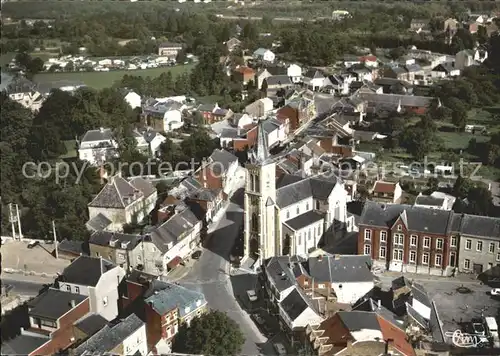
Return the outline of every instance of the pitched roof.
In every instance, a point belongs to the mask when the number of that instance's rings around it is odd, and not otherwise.
[[[253,52],[253,56],[264,56],[265,53],[269,51],[268,49],[264,48],[259,48]]]
[[[232,163],[238,162],[238,158],[228,151],[221,149],[215,149],[209,158],[210,165],[212,168],[214,174],[220,175],[227,172]]]
[[[65,239],[59,242],[58,241],[57,247],[59,252],[66,252],[71,253],[77,255],[84,254],[88,253],[85,250],[84,245],[85,243],[81,241],[77,241]]]
[[[76,348],[73,351],[76,356],[91,353],[103,353],[110,352],[125,341],[125,340],[139,329],[145,325],[143,321],[135,314],[131,314],[126,318],[114,324],[107,325],[102,329]]]
[[[104,259],[82,255],[76,259],[62,271],[62,281],[79,285],[90,286],[96,286],[103,274],[116,267],[113,263]]]
[[[383,337],[376,314],[372,312],[356,311],[347,312],[341,311],[337,313],[337,314],[347,330],[348,330],[353,340],[358,341],[372,341],[378,337],[382,342]]]
[[[25,335],[22,334],[17,336],[13,339],[7,341],[1,345],[1,355],[27,355],[34,351],[44,344],[50,340],[48,337]]]
[[[396,189],[397,185],[397,183],[386,182],[382,181],[376,181],[373,187],[373,191],[377,193],[394,193]]]
[[[289,266],[291,263],[291,256],[281,256],[279,257],[273,257],[266,261],[266,266],[265,268],[268,276],[279,292],[281,292],[295,285],[295,279],[293,274]]]
[[[368,282],[373,281],[373,275],[370,270],[372,262],[369,256],[341,256],[337,255],[333,256],[329,255],[328,256],[314,257],[310,257],[308,260],[306,269],[311,277],[318,281],[325,282],[339,283],[360,282]]]
[[[456,214],[458,219],[460,219],[460,227],[459,231],[461,235],[468,236],[483,237],[500,240],[500,218],[465,214]]]
[[[86,142],[102,141],[106,141],[113,140],[114,138],[113,132],[111,129],[107,128],[101,128],[103,129],[91,130],[87,131],[81,140],[81,143]]]
[[[99,314],[95,313],[91,313],[86,315],[74,323],[74,326],[85,333],[88,336],[92,336],[108,324],[108,320],[103,317]]]
[[[118,233],[117,232],[99,231],[91,235],[89,242],[91,244],[103,246],[109,246],[114,247],[120,249],[133,250],[139,243],[142,239],[142,236],[138,235]],[[110,245],[114,242],[114,246]]]
[[[112,222],[111,220],[110,220],[105,216],[101,213],[99,213],[99,214],[90,219],[86,224],[87,228],[94,231],[101,231],[107,228]]]
[[[161,225],[150,232],[151,239],[155,246],[163,252],[167,252],[171,244],[175,245],[179,241],[185,238],[186,233],[190,231],[201,221],[199,219],[190,208],[187,208],[173,216]]]
[[[288,316],[292,322],[299,318],[302,313],[308,309],[310,309],[317,313],[316,309],[313,305],[310,300],[299,288],[295,287],[293,291],[292,291],[280,302],[280,306],[283,310]]]
[[[267,77],[265,80],[268,86],[277,85],[283,85],[283,86],[287,85],[291,85],[293,84],[290,79],[287,75],[272,75],[274,76]]]
[[[77,305],[86,300],[88,296],[81,295],[68,292],[53,288],[49,288],[47,291],[28,302],[29,314],[31,316],[44,318],[52,320],[56,320],[65,314],[73,308],[72,301]]]
[[[438,198],[430,196],[424,195],[420,195],[416,197],[414,205],[436,206],[442,206],[445,200],[444,198]]]
[[[286,221],[285,224],[287,225],[295,231],[297,231],[308,226],[313,224],[319,221],[324,219],[325,215],[321,213],[313,210],[312,210]]]
[[[101,190],[95,198],[89,203],[88,207],[115,208],[124,208],[128,206],[143,197],[147,198],[157,190],[152,185],[152,184],[140,177],[135,177],[128,181],[120,176],[117,175],[110,178],[108,182]]]
[[[328,197],[337,184],[337,180],[335,177],[327,178],[320,176],[315,176],[317,177],[302,179],[286,177],[281,179],[280,183],[277,187],[277,203],[280,208],[284,208],[308,198],[313,197],[319,200],[327,200]],[[284,185],[284,182],[290,180],[295,180],[295,182],[291,182],[288,184]]]
[[[366,201],[359,223],[361,225],[383,227],[391,227],[400,216],[406,215],[406,228],[410,231],[429,233],[439,235],[448,235],[451,230],[453,215],[453,211],[447,211],[400,204],[382,204],[370,201]]]
[[[180,317],[183,317],[199,307],[207,303],[203,294],[176,284],[166,282],[157,280],[153,280],[149,288],[144,295],[146,303],[150,305],[159,315],[164,315],[173,309],[178,308]],[[188,312],[185,308],[189,308]]]

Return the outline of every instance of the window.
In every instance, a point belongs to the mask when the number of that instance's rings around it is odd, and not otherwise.
[[[364,239],[367,240],[371,240],[371,235],[372,231],[368,229],[365,229],[364,234]]]
[[[398,231],[402,231],[402,226],[400,225],[398,225],[397,228]]]
[[[443,239],[440,238],[436,240],[436,248],[440,250],[444,249],[443,248]]]
[[[422,258],[422,264],[427,265],[428,265],[429,261],[429,253],[423,253]]]
[[[387,231],[381,231],[380,234],[380,242],[386,242],[387,240]]]
[[[468,239],[467,239],[465,243],[465,248],[466,250],[470,250],[472,245],[472,240]]]
[[[300,245],[303,243],[301,241],[302,235],[300,232],[298,235],[298,244]]]
[[[108,297],[106,296],[102,299],[103,305],[103,306],[107,306],[108,302]]]
[[[318,288],[320,289],[324,289],[325,288],[325,284],[318,284]]]
[[[309,205],[310,204],[306,203],[306,211],[309,211]]]
[[[404,245],[404,234],[396,234],[398,233],[394,234],[394,245]]]
[[[476,251],[481,252],[483,247],[483,245],[482,241],[477,241],[476,246]]]
[[[411,263],[415,263],[416,261],[416,251],[413,250],[409,252],[409,262]]]
[[[321,234],[321,225],[318,225],[317,230],[317,236],[320,236]]]
[[[289,219],[290,217],[290,213],[287,209],[286,214],[286,219]]]
[[[75,287],[75,293],[78,294],[80,293],[80,291],[79,287]]]
[[[426,248],[430,248],[430,238],[428,237],[424,237],[423,243],[423,247]]]
[[[40,319],[40,323],[41,325],[53,328],[57,328],[57,322],[48,320]]]
[[[489,253],[494,253],[495,248],[495,244],[491,242],[490,244],[489,242]]]
[[[381,246],[380,249],[379,253],[379,257],[385,259],[386,257],[386,248],[385,246]]]
[[[457,245],[457,237],[455,236],[454,235],[451,239],[451,241],[450,246],[452,247],[456,247]]]
[[[470,261],[469,259],[465,259],[464,262],[464,269],[465,269],[469,270],[470,268]]]
[[[500,251],[498,254],[497,252],[496,261],[500,261]]]
[[[298,205],[296,209],[296,214],[299,215],[300,213],[300,208]]]
[[[311,227],[308,232],[308,241],[312,240],[311,239]]]
[[[393,260],[396,261],[403,261],[403,250],[395,249],[393,252]]]
[[[418,238],[418,236],[416,235],[411,235],[410,240],[410,246],[417,246]]]
[[[435,266],[441,266],[442,262],[442,255],[438,254],[435,257]]]
[[[364,254],[367,255],[371,255],[371,245],[366,244],[365,246],[364,244]]]
[[[308,286],[309,285],[309,281],[308,280],[304,280],[304,286]]]
[[[250,174],[250,191],[254,191],[255,190],[254,181],[255,183],[254,179],[254,175],[252,174]]]
[[[258,194],[260,191],[260,180],[258,176],[256,175],[254,176],[255,180],[255,190]]]
[[[71,292],[71,286],[70,285],[66,285],[66,290],[69,292]]]
[[[320,208],[320,202],[318,199],[316,202],[316,210],[319,210]]]

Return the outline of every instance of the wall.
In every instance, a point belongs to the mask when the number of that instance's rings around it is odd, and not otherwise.
[[[297,231],[295,240],[296,246],[296,254],[308,254],[309,250],[316,247],[323,233],[324,220],[320,220],[320,221],[305,227]]]
[[[431,309],[420,302],[414,298],[413,297],[412,303],[412,307],[422,316],[428,320],[430,319],[431,313]]]
[[[311,197],[306,199],[305,199],[289,206],[281,209],[280,214],[280,218],[281,222],[285,222],[288,220],[292,219],[309,211],[313,210],[313,198]]]
[[[125,209],[104,208],[100,207],[88,207],[89,215],[89,220],[98,215],[102,214],[108,218],[112,223],[108,229],[108,230],[113,231],[122,231],[123,225],[127,223],[127,218],[125,213]]]
[[[497,259],[497,256],[500,257],[500,244],[498,240],[480,239],[468,236],[461,236],[459,240],[458,267],[459,272],[472,272],[475,264],[480,264],[484,271],[490,268],[489,263],[493,266],[500,264],[500,259]],[[477,242],[482,240],[482,252],[477,251]],[[465,248],[467,240],[471,240],[471,248],[469,251]],[[465,261],[466,259],[470,260],[470,268],[465,270]],[[494,243],[494,248],[493,253],[489,253],[489,244]]]
[[[102,275],[96,287],[90,289],[91,307],[92,311],[98,313],[108,320],[112,320],[118,316],[118,304],[119,300],[118,287],[125,275],[125,271],[119,267],[115,267]],[[107,298],[107,304],[103,301]]]
[[[140,264],[143,265],[143,271],[149,274],[156,275],[160,275],[163,271],[158,268],[156,265],[163,266],[163,254],[152,242],[148,241],[144,241],[139,244],[139,249],[135,249],[134,254],[130,257],[134,261],[133,265],[136,266]]]
[[[370,282],[364,282],[342,283],[332,283],[333,289],[337,297],[337,301],[340,303],[354,304],[358,300],[372,290],[374,286],[374,282],[372,281]]]
[[[162,320],[161,316],[154,311],[150,305],[145,305],[146,327],[147,340],[148,348],[151,350],[158,342],[161,338],[162,332]]]
[[[123,341],[123,347],[122,354],[127,355],[136,355],[138,351],[142,356],[146,356],[148,352],[147,341],[146,329],[146,325],[144,323],[138,330],[133,333]]]
[[[183,126],[182,115],[180,111],[178,110],[170,110],[165,113],[164,120],[164,125],[163,130],[164,132],[168,132],[179,128]]]
[[[59,290],[73,293],[75,294],[89,296],[90,292],[89,291],[89,287],[87,286],[64,282],[59,282]]]

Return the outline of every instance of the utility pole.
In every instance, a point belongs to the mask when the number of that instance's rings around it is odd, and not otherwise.
[[[15,224],[16,220],[14,216],[12,207],[12,203],[9,203],[9,220],[11,224],[12,230],[12,235],[13,239],[16,239],[16,233]]]
[[[23,237],[21,226],[20,215],[18,204],[16,204],[16,211],[18,227],[19,237],[21,240]]]
[[[55,252],[55,256],[57,260],[58,258],[58,244],[56,232],[55,222],[53,219],[52,223],[53,233],[54,240]]]

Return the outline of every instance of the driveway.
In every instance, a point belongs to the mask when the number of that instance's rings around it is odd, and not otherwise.
[[[242,189],[235,193],[224,215],[219,221],[212,234],[200,258],[187,275],[178,281],[182,286],[204,293],[210,308],[225,312],[239,325],[246,339],[242,352],[243,355],[258,355],[261,351],[259,345],[264,344],[267,340],[258,329],[248,315],[240,306],[235,298],[230,278],[230,270],[229,255],[243,222],[243,205],[244,193]]]

